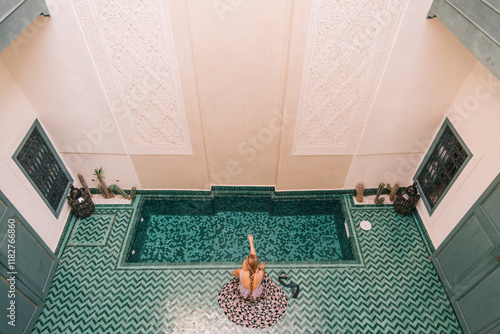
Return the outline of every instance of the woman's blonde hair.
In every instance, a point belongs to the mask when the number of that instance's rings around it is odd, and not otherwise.
[[[254,273],[257,271],[258,267],[258,260],[257,255],[253,254],[251,254],[247,256],[247,266],[249,270],[250,282],[250,298],[252,298],[253,291]]]

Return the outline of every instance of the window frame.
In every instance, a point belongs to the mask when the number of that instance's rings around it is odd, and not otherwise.
[[[51,205],[38,186],[25,169],[17,158],[18,154],[23,148],[35,129],[36,129],[42,138],[49,151],[53,156],[58,166],[62,171],[68,180],[68,181],[65,187],[68,188],[69,193],[69,185],[73,183],[73,179],[69,173],[66,167],[60,157],[57,151],[52,144],[49,138],[37,118],[34,122],[12,156],[12,158],[16,164],[23,173],[44,202],[57,219],[58,218],[66,201],[67,193],[65,193],[59,201],[58,207],[55,211]]]
[[[430,217],[435,211],[464,169],[472,158],[473,154],[448,118],[446,118],[440,128],[433,140],[427,152],[419,166],[413,177],[413,181],[416,181],[418,190],[429,215]],[[467,157],[462,164],[441,194],[432,208],[426,197],[418,180],[418,179],[423,171],[441,140],[444,133],[448,127],[467,154]]]

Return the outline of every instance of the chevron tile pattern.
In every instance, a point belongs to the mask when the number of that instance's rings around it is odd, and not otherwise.
[[[114,214],[94,214],[93,216],[86,218],[79,218],[76,222],[67,245],[78,246],[82,245],[89,246],[87,245],[101,246],[105,245],[109,233],[114,220]]]
[[[277,324],[264,331],[255,331],[237,326],[226,319],[217,302],[217,295],[221,287],[231,279],[230,271],[216,268],[184,270],[164,269],[149,269],[117,270],[116,266],[127,228],[133,215],[135,208],[105,208],[96,206],[97,215],[116,215],[107,243],[104,247],[62,247],[59,257],[61,261],[44,308],[32,333],[68,334],[87,333],[261,333],[462,333],[452,308],[429,258],[429,251],[413,217],[400,217],[389,207],[349,208],[364,259],[366,267],[320,268],[290,268],[287,272],[291,280],[300,284],[301,291],[297,299],[291,298],[289,289],[285,289],[289,302],[288,310]],[[359,228],[360,220],[369,220],[373,230],[365,231]],[[278,270],[268,269],[268,274],[277,282]],[[76,221],[73,217],[68,223],[74,225]]]

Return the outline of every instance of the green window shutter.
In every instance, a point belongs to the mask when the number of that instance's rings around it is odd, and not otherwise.
[[[54,215],[58,217],[61,211],[68,193],[69,185],[73,181],[59,156],[46,135],[38,120],[36,120],[12,157],[22,171],[42,198]]]

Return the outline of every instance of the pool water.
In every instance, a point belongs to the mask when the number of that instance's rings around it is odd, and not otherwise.
[[[267,198],[247,196],[243,198],[233,197],[203,199],[181,200],[146,198],[142,204],[142,208],[126,262],[133,263],[178,263],[241,262],[249,252],[247,235],[252,233],[257,253],[261,261],[283,262],[324,261],[337,261],[353,259],[349,241],[346,235],[340,201],[331,199],[314,203],[310,201],[285,201],[275,202]]]

